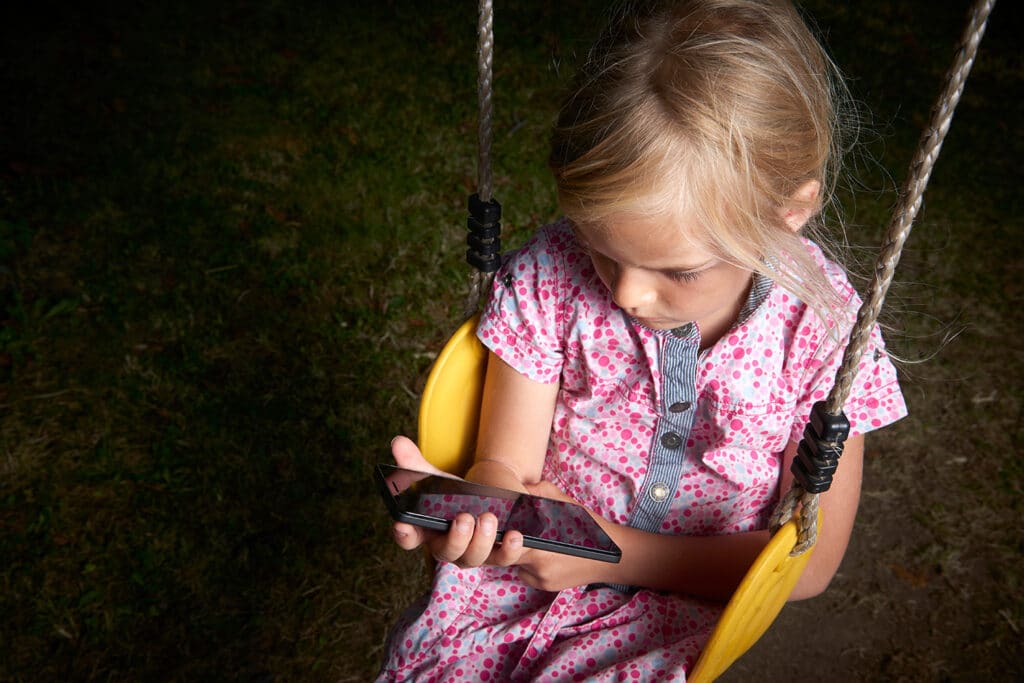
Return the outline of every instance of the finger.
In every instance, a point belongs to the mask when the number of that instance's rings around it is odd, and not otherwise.
[[[483,513],[476,521],[472,537],[459,562],[460,566],[478,566],[486,562],[494,549],[497,532],[497,519],[493,513]]]
[[[425,539],[425,532],[420,528],[410,524],[400,522],[393,525],[392,532],[396,543],[405,550],[411,550],[421,545]]]
[[[495,546],[488,561],[489,564],[508,567],[519,564],[522,560],[527,549],[524,547],[522,534],[515,530],[506,532],[500,545]]]
[[[439,475],[451,476],[429,463],[424,457],[415,443],[407,437],[399,435],[394,438],[391,443],[391,450],[397,464],[402,468]]]
[[[434,558],[441,562],[455,562],[462,557],[473,536],[475,521],[472,515],[465,513],[459,513],[453,521],[448,533],[440,536],[430,542],[431,551]]]

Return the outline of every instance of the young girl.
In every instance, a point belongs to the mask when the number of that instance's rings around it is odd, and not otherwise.
[[[427,544],[439,563],[431,592],[407,612],[390,637],[381,680],[684,680],[728,598],[768,539],[767,518],[792,479],[788,470],[813,403],[827,396],[859,301],[843,273],[806,235],[831,187],[836,144],[833,67],[791,4],[766,0],[688,0],[645,4],[613,21],[584,66],[554,128],[550,163],[566,218],[542,229],[499,271],[477,335],[490,350],[475,463],[465,477],[479,482],[577,502],[588,509],[623,550],[621,563],[610,564],[525,548],[514,530],[495,546],[495,518],[462,514],[446,535],[396,523],[394,535],[404,549]],[[876,330],[845,409],[853,427],[832,489],[821,497],[825,526],[794,598],[813,596],[826,588],[846,549],[859,498],[864,434],[906,414],[895,373]],[[430,470],[411,441],[399,436],[391,447],[399,465]]]

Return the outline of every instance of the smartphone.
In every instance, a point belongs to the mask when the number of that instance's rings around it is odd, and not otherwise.
[[[447,531],[458,512],[466,512],[476,517],[485,512],[492,512],[498,519],[497,543],[501,541],[505,530],[516,530],[522,533],[526,547],[544,550],[615,563],[621,560],[621,550],[583,507],[570,503],[402,468],[386,464],[378,464],[375,471],[375,479],[390,514],[396,520],[439,531]]]

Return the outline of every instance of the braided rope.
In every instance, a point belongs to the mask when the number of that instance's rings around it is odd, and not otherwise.
[[[876,323],[906,240],[922,204],[923,195],[974,61],[995,0],[977,0],[973,6],[952,67],[946,76],[945,86],[932,112],[932,118],[922,134],[916,154],[909,168],[909,175],[900,193],[899,200],[885,235],[876,263],[870,288],[860,309],[832,389],[827,400],[827,412],[839,415],[851,390],[860,360],[869,342],[871,333]],[[798,505],[800,509],[799,539],[792,555],[800,555],[815,544],[817,531],[818,496],[805,491],[795,482],[773,513],[770,525],[773,532],[792,518]]]
[[[494,44],[493,31],[493,9],[491,0],[480,0],[478,34],[478,105],[479,109],[478,130],[478,193],[482,202],[490,201],[493,190],[492,183],[491,153],[493,110],[493,73],[492,69]]]
[[[486,202],[491,200],[493,189],[493,176],[491,164],[492,127],[493,117],[493,52],[494,48],[493,25],[493,9],[492,0],[480,0],[478,22],[478,150],[477,173],[477,192],[481,201]],[[466,307],[466,317],[472,315],[478,307],[482,295],[489,287],[494,274],[486,274],[474,268],[471,273],[469,292]]]

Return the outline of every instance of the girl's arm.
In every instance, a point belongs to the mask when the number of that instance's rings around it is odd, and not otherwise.
[[[493,353],[489,352],[476,451],[474,463],[466,475],[468,480],[526,492],[525,486],[538,483],[541,479],[544,461],[551,430],[558,388],[558,383],[545,384],[534,381],[519,373]]]
[[[767,531],[715,536],[671,536],[645,532],[595,517],[624,552],[621,563],[611,564],[523,548],[520,534],[510,531],[500,546],[494,546],[496,519],[487,513],[476,519],[466,513],[458,517],[447,535],[397,523],[394,531],[399,544],[409,549],[426,541],[435,558],[469,567],[481,564],[518,565],[523,580],[536,587],[553,590],[592,583],[624,584],[695,595],[712,599],[728,599],[770,537]],[[535,382],[518,373],[492,353],[489,359],[483,399],[476,460],[465,478],[478,482],[555,498],[568,499],[553,483],[540,480],[558,387]],[[836,571],[846,549],[857,508],[862,473],[863,437],[850,437],[830,491],[821,496],[824,525],[813,556],[790,599],[808,598],[823,591]],[[789,468],[796,451],[795,442],[785,450],[781,491],[787,491],[792,480]]]
[[[620,564],[611,564],[522,548],[519,534],[508,534],[502,545],[493,549],[493,533],[487,519],[485,528],[474,529],[469,518],[458,542],[448,547],[438,556],[468,564],[483,562],[518,566],[523,579],[534,586],[552,590],[596,582],[633,585],[727,600],[770,538],[767,531],[703,537],[655,535],[595,517],[624,552]],[[540,481],[558,387],[530,381],[491,353],[484,393],[476,461],[466,478],[549,497],[569,499],[552,483]],[[824,523],[813,554],[790,599],[808,598],[823,591],[832,579],[845,552],[853,525],[860,493],[863,455],[863,436],[849,438],[831,488],[820,497]],[[792,481],[790,469],[798,445],[792,442],[784,452],[780,491],[788,491]]]
[[[618,525],[596,518],[623,551],[621,562],[616,565],[569,558],[555,560],[549,555],[526,551],[521,561],[521,574],[528,583],[540,588],[555,590],[573,585],[598,582],[633,585],[721,600],[728,599],[769,539],[768,530],[716,536],[666,536]],[[831,489],[820,497],[823,522],[814,553],[790,598],[794,600],[811,597],[822,592],[832,579],[846,550],[856,513],[860,490],[863,458],[863,435],[848,439]],[[793,478],[788,469],[796,451],[796,443],[791,443],[785,452],[781,491],[787,491]],[[555,485],[545,482],[531,492],[555,498],[559,494]]]
[[[856,434],[847,440],[830,489],[819,497],[822,514],[822,525],[813,555],[789,599],[796,600],[812,597],[821,593],[826,589],[837,571],[844,556],[852,533],[861,493],[865,436]],[[796,453],[796,444],[790,444],[785,453],[782,491],[788,491],[793,478],[789,467]]]

